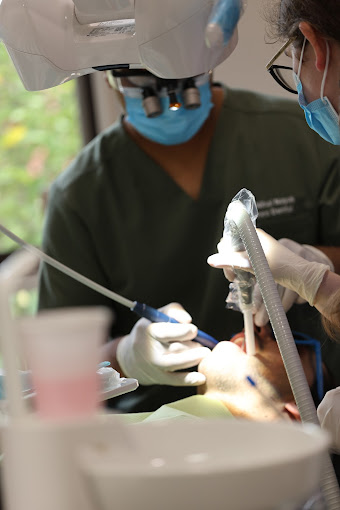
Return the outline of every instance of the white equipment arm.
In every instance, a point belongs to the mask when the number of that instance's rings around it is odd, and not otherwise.
[[[238,16],[228,16],[232,21],[232,34],[228,41],[208,47],[205,40],[205,31],[214,7],[221,4],[224,13],[228,9],[241,13],[241,0],[58,0],[52,2],[44,0],[1,0],[0,5],[0,35],[24,85],[29,90],[40,90],[56,86],[74,78],[100,70],[120,67],[146,69],[161,78],[180,79],[205,73],[217,66],[231,54],[237,43],[237,28]]]

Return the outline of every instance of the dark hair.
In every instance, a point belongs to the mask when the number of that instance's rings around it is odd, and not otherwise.
[[[299,23],[303,21],[309,22],[321,35],[329,39],[333,39],[340,43],[340,0],[276,0],[273,8],[273,0],[269,0],[268,5],[269,9],[265,11],[270,14],[265,14],[266,20],[271,24],[271,32],[279,39],[288,39],[292,37],[296,37],[297,44],[302,44],[303,40],[303,36],[299,29]]]

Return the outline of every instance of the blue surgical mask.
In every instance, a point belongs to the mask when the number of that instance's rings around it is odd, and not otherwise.
[[[201,85],[196,84],[200,92],[201,106],[195,109],[187,109],[183,106],[176,111],[169,110],[169,99],[167,95],[159,97],[162,108],[162,112],[158,117],[148,118],[144,111],[142,103],[142,97],[130,97],[126,89],[123,90],[127,114],[126,120],[142,135],[151,140],[164,145],[175,145],[184,143],[192,138],[200,129],[208,117],[211,109],[213,105],[211,101],[211,91],[209,81],[207,77],[207,81]],[[179,101],[183,103],[180,92],[178,94]]]
[[[327,50],[327,56],[325,69],[320,92],[320,98],[308,104],[304,95],[300,77],[302,62],[306,40],[305,38],[302,50],[299,65],[298,74],[293,73],[296,83],[300,107],[304,110],[307,124],[325,140],[335,145],[340,145],[340,135],[339,116],[330,102],[328,98],[324,96],[324,88],[328,70],[329,62],[329,46],[326,40]]]

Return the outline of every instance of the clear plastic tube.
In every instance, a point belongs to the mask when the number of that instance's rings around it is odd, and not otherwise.
[[[315,406],[312,397],[290,327],[278,293],[276,284],[272,275],[254,226],[243,204],[239,201],[234,201],[229,206],[227,213],[229,219],[235,222],[253,268],[272,326],[294,396],[301,418],[301,422],[319,424]],[[329,455],[324,455],[321,485],[328,510],[340,510],[340,502],[339,487]]]

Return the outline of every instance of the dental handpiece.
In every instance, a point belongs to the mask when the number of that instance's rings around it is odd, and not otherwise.
[[[156,309],[145,304],[130,300],[104,287],[58,261],[45,253],[41,250],[28,243],[0,224],[0,231],[16,243],[48,264],[77,281],[97,292],[122,305],[127,307],[141,317],[143,317],[153,322],[163,322],[178,323],[178,321],[172,318]],[[202,331],[198,330],[195,340],[202,345],[212,349],[218,342],[215,338]]]

